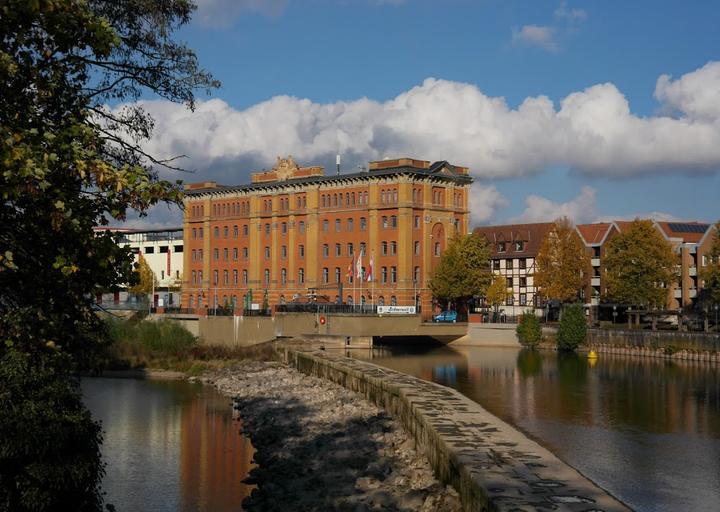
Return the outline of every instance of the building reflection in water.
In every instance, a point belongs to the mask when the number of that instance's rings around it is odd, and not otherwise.
[[[253,448],[248,439],[240,434],[240,423],[234,419],[229,399],[220,395],[211,387],[179,381],[91,378],[82,381],[84,399],[95,419],[101,420],[104,432],[103,458],[107,465],[102,485],[108,502],[114,504],[118,510],[189,511],[236,511],[245,497],[252,491],[252,486],[241,483],[252,467]]]
[[[593,480],[635,508],[641,510],[688,510],[715,509],[720,500],[720,372],[716,366],[671,362],[658,359],[602,355],[592,366],[585,357],[544,351],[534,352],[516,349],[485,347],[442,347],[429,350],[396,348],[374,356],[372,362],[456,388],[494,414],[525,431]]]

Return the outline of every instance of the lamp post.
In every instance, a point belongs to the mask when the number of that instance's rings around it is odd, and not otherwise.
[[[613,324],[615,324],[617,315],[618,315],[617,311],[617,307],[615,304],[613,307],[613,314],[612,312],[613,318]]]
[[[716,303],[714,306],[715,314],[715,328],[716,332],[720,332],[720,327],[718,324],[718,310],[720,309],[720,305]]]

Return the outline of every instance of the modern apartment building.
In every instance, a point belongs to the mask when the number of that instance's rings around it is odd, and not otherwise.
[[[185,255],[182,306],[199,309],[218,305],[241,308],[249,296],[254,304],[267,299],[270,306],[286,303],[309,295],[324,295],[332,302],[349,304],[414,305],[431,306],[431,295],[427,288],[431,270],[437,264],[450,237],[456,232],[466,233],[468,228],[468,188],[472,181],[468,169],[444,161],[432,162],[408,158],[370,162],[367,171],[326,175],[321,167],[301,167],[290,157],[279,159],[272,170],[252,174],[251,183],[231,186],[207,182],[186,185],[184,228]]]
[[[119,245],[130,248],[135,256],[136,263],[141,256],[148,264],[157,281],[157,287],[152,298],[154,305],[167,307],[180,305],[180,293],[183,276],[184,253],[183,234],[183,228],[172,228],[146,230],[118,228],[99,228],[103,230],[108,230],[121,234]],[[111,294],[104,294],[101,299],[102,303],[110,302],[115,303],[128,301],[128,293],[124,291]]]
[[[534,284],[533,275],[535,271],[535,259],[542,243],[552,226],[552,222],[514,225],[488,226],[476,228],[473,232],[476,236],[484,237],[488,243],[491,250],[491,264],[493,273],[506,280],[508,295],[503,309],[505,314],[516,316],[530,309],[535,309],[538,313],[544,305]]]

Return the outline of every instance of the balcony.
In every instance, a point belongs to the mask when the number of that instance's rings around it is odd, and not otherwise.
[[[688,296],[692,299],[697,297],[697,288],[691,288],[690,287]]]
[[[600,265],[600,258],[592,258],[591,261],[591,265],[594,267],[599,267]]]
[[[600,286],[600,277],[592,277],[591,280],[591,285],[594,286]]]
[[[600,301],[599,297],[596,296],[591,298],[591,305],[594,306],[598,306],[600,302]]]
[[[675,290],[674,288],[673,294],[674,298],[679,299],[683,298],[682,297],[682,289],[680,288],[676,288]]]
[[[695,266],[690,266],[688,270],[688,275],[692,277],[698,276],[697,275],[697,267]]]

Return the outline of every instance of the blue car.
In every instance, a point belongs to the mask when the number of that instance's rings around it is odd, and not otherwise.
[[[433,317],[433,322],[450,322],[455,323],[457,320],[457,312],[452,310],[446,310],[437,315]]]

